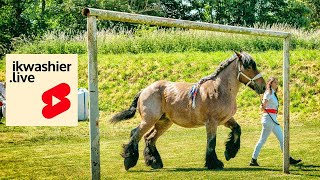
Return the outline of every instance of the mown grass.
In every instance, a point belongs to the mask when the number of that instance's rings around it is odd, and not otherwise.
[[[319,94],[320,52],[316,50],[296,50],[291,52],[290,98],[291,102],[290,111],[290,120],[291,134],[290,151],[292,156],[303,159],[304,164],[290,167],[291,175],[282,174],[282,158],[278,143],[275,137],[271,134],[260,155],[259,160],[261,167],[252,167],[248,166],[254,146],[259,137],[261,128],[259,109],[258,111],[259,98],[253,91],[246,87],[242,86],[237,99],[238,103],[238,110],[235,117],[242,127],[242,133],[241,150],[235,159],[227,161],[223,158],[224,142],[227,137],[229,130],[222,126],[218,128],[217,149],[218,157],[225,163],[225,169],[221,171],[210,171],[203,168],[206,142],[205,128],[189,129],[182,128],[175,125],[159,139],[158,148],[164,163],[164,169],[158,170],[153,170],[144,165],[143,154],[144,143],[140,142],[140,157],[137,166],[126,172],[123,167],[123,160],[120,155],[121,151],[121,145],[127,142],[131,130],[139,124],[139,117],[137,116],[132,120],[115,125],[110,124],[105,121],[114,113],[129,106],[136,92],[157,80],[164,79],[171,81],[179,81],[196,82],[202,77],[212,73],[220,62],[230,57],[233,52],[213,52],[209,53],[197,52],[173,53],[169,54],[163,53],[108,55],[99,54],[99,92],[101,151],[101,175],[103,179],[245,179],[251,178],[258,179],[270,178],[275,179],[316,179],[320,177],[320,162],[319,149],[320,133],[319,129],[320,121]],[[0,123],[0,177],[6,179],[90,179],[90,166],[89,127],[88,122],[80,122],[78,127],[7,127]],[[266,52],[250,53],[255,59],[265,78],[272,75],[278,77],[282,84],[282,51],[268,51]],[[79,55],[79,86],[87,87],[87,55]],[[282,97],[282,85],[278,97]],[[281,114],[278,121],[283,122]],[[4,69],[2,62],[0,69]],[[2,74],[0,78],[4,79]]]
[[[218,157],[225,163],[225,169],[221,171],[211,171],[204,168],[204,160],[206,141],[206,137],[205,128],[189,129],[181,128],[175,125],[159,139],[157,146],[164,163],[164,169],[158,170],[153,170],[144,165],[143,154],[144,143],[140,142],[140,157],[137,166],[126,172],[123,167],[123,160],[119,154],[121,153],[121,145],[127,142],[130,130],[138,124],[139,118],[113,126],[103,121],[109,117],[102,113],[100,126],[101,144],[101,175],[102,179],[212,179],[246,179],[250,178],[259,179],[296,179],[320,178],[320,158],[318,154],[320,135],[318,128],[313,128],[320,125],[316,120],[312,127],[307,125],[299,126],[293,122],[291,125],[291,140],[290,147],[292,156],[302,158],[304,163],[299,165],[290,167],[291,175],[286,175],[282,173],[282,164],[281,153],[276,138],[271,134],[261,153],[259,159],[260,167],[252,167],[248,166],[254,146],[260,134],[260,126],[255,122],[247,124],[245,117],[236,117],[242,128],[242,137],[241,148],[236,158],[226,162],[223,156],[224,146],[224,142],[229,131],[226,127],[218,127],[217,150]],[[89,139],[88,135],[78,136],[76,131],[79,130],[88,132],[88,122],[81,122],[78,127],[72,128],[68,128],[64,131],[50,130],[40,127],[30,129],[25,127],[24,131],[33,132],[25,136],[17,136],[11,137],[6,133],[1,133],[2,137],[0,151],[1,156],[0,173],[0,177],[11,179],[90,179]],[[68,140],[69,131],[79,138]],[[46,134],[37,134],[44,129],[46,129]],[[29,140],[35,138],[41,141],[33,142]],[[255,119],[250,119],[249,121],[258,121],[258,114]],[[3,125],[0,125],[1,130],[7,128]],[[48,140],[47,136],[51,137],[53,140]],[[61,129],[59,126],[53,129]],[[67,137],[61,140],[61,136]],[[19,134],[16,132],[10,132],[14,134]]]

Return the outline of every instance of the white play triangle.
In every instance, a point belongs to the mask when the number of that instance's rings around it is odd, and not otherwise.
[[[60,99],[58,99],[54,96],[52,96],[52,106],[53,106],[60,102]]]

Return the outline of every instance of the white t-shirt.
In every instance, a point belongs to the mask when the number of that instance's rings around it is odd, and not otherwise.
[[[264,104],[265,100],[268,100],[268,102],[265,109],[274,109],[278,110],[279,103],[275,95],[275,91],[272,89],[271,88],[272,92],[271,95],[269,91],[264,92],[263,101]],[[274,122],[278,123],[277,118],[277,114],[269,113],[264,112],[262,117],[261,119],[261,123],[272,124],[274,124]]]
[[[265,92],[263,98],[263,102],[264,104],[265,100],[268,100],[268,104],[267,102],[265,110],[266,109],[276,109],[277,111],[279,104],[279,103],[275,95],[275,91],[272,89],[271,88],[272,92],[271,95],[269,91],[267,91]]]

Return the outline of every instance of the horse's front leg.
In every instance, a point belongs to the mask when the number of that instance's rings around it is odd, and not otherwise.
[[[206,123],[207,139],[206,158],[205,167],[207,167],[209,169],[223,169],[224,165],[217,157],[215,149],[216,147],[216,134],[217,130],[218,122],[212,119]]]
[[[241,130],[240,125],[236,122],[234,118],[232,117],[231,119],[227,121],[224,125],[232,130],[229,135],[228,139],[225,144],[226,145],[225,156],[226,160],[229,161],[230,159],[235,157],[237,153],[240,148],[240,142]]]

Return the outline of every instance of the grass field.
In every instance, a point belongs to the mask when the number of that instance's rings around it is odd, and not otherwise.
[[[136,92],[147,85],[156,80],[163,79],[178,81],[196,82],[200,78],[213,72],[220,62],[231,56],[232,52],[215,52],[211,53],[193,52],[167,54],[163,53],[139,54],[99,55],[99,93],[101,149],[101,179],[250,179],[320,179],[320,128],[320,100],[319,96],[320,54],[319,50],[296,50],[291,52],[290,87],[291,92],[290,137],[290,152],[293,157],[303,159],[303,164],[289,167],[291,174],[287,175],[282,173],[282,157],[278,143],[274,135],[270,136],[259,157],[260,167],[252,167],[248,166],[255,144],[259,137],[261,128],[258,107],[259,100],[252,90],[243,86],[240,90],[238,97],[238,110],[235,117],[242,128],[241,148],[236,158],[226,162],[223,155],[224,145],[229,129],[222,126],[218,127],[217,144],[217,156],[224,162],[225,168],[220,171],[212,171],[204,168],[204,162],[206,142],[206,135],[205,128],[189,129],[182,128],[175,125],[159,139],[157,146],[164,164],[164,168],[160,170],[154,170],[144,165],[143,152],[144,142],[140,143],[140,156],[137,166],[126,172],[123,166],[123,160],[120,154],[122,144],[127,143],[131,129],[135,128],[139,122],[138,116],[129,121],[113,125],[106,122],[112,114],[122,109],[127,108]],[[7,127],[0,123],[0,179],[90,179],[89,128],[88,122],[80,122],[78,127]],[[256,53],[250,53],[256,60],[258,67],[266,78],[272,75],[279,77],[282,84],[282,51],[267,51]],[[79,55],[79,86],[87,87],[87,74],[86,55]],[[0,61],[0,70],[4,69],[5,63]],[[282,124],[283,120],[280,113],[279,120]],[[0,75],[0,79],[4,79],[4,73]],[[283,97],[281,89],[278,96]]]
[[[191,129],[186,129],[174,126],[158,140],[158,149],[162,156],[164,168],[160,170],[153,170],[145,166],[142,154],[144,146],[143,142],[140,143],[140,157],[137,166],[126,172],[123,167],[123,160],[121,156],[121,145],[127,142],[130,130],[138,124],[139,120],[137,119],[113,126],[103,121],[108,118],[102,113],[100,126],[101,140],[101,178],[106,179],[200,179],[246,179],[250,178],[259,179],[271,178],[286,179],[296,178],[305,179],[320,177],[319,140],[320,142],[319,122],[311,126],[291,124],[291,140],[290,147],[292,156],[302,158],[303,164],[290,167],[290,175],[282,174],[282,156],[275,136],[271,134],[260,155],[259,162],[262,167],[252,167],[248,166],[254,146],[259,136],[260,130],[258,115],[250,124],[242,117],[238,117],[243,132],[241,148],[236,158],[227,162],[223,157],[224,143],[229,130],[222,126],[218,128],[217,149],[218,156],[225,164],[224,170],[218,171],[211,171],[204,168],[204,160],[206,141],[205,128]],[[88,131],[88,122],[83,122],[74,128],[41,127],[25,128],[8,128],[1,124],[1,145],[0,149],[1,157],[0,174],[1,178],[28,179],[90,179]]]

